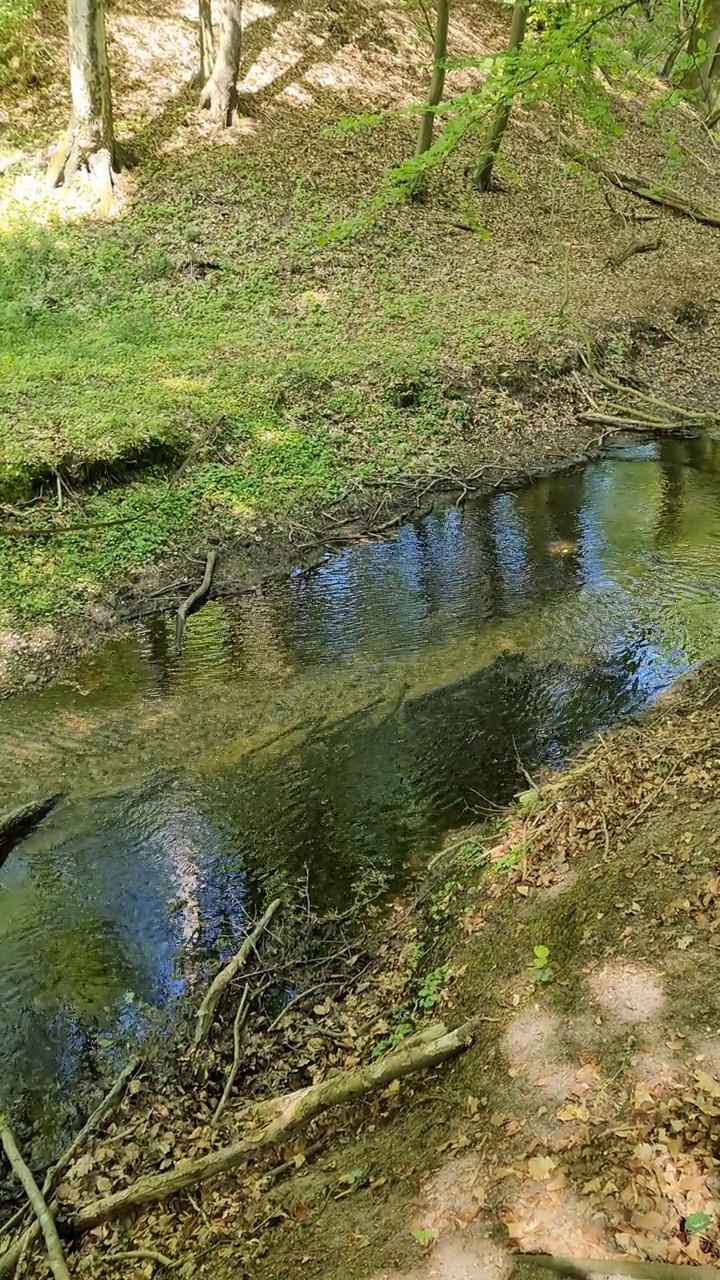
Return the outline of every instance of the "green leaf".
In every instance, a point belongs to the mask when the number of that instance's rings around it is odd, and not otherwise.
[[[433,1243],[437,1236],[437,1232],[431,1228],[411,1228],[411,1234],[413,1238],[421,1247],[426,1248]]]
[[[534,954],[534,964],[536,968],[544,968],[547,964],[549,957],[549,948],[542,945],[538,945],[533,948]]]
[[[712,1222],[712,1217],[706,1213],[698,1212],[686,1216],[685,1221],[685,1228],[688,1233],[693,1234],[698,1234],[704,1231]]]

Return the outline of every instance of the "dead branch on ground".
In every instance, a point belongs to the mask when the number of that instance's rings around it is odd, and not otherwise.
[[[199,1046],[206,1037],[211,1027],[216,1007],[224,991],[244,965],[245,961],[281,905],[282,900],[278,898],[271,903],[254,929],[244,940],[239,950],[215,978],[201,1003],[196,1016],[196,1026],[194,1040],[195,1046]]]
[[[659,250],[663,242],[662,237],[658,237],[652,240],[643,240],[634,242],[621,251],[608,257],[606,261],[607,266],[614,269],[617,269],[635,255],[641,255]]]
[[[660,1263],[614,1257],[602,1260],[569,1258],[548,1254],[514,1254],[512,1260],[514,1264],[521,1261],[579,1280],[585,1280],[592,1275],[627,1275],[639,1280],[717,1280],[718,1272],[715,1267]]]
[[[240,1066],[241,1040],[242,1029],[247,1018],[247,1008],[249,993],[249,988],[247,984],[243,989],[243,993],[239,1002],[233,1025],[233,1037],[234,1053],[232,1065],[220,1100],[213,1116],[213,1125],[217,1125],[225,1108]]]
[[[48,1170],[43,1185],[42,1193],[45,1198],[49,1197],[61,1176],[71,1163],[76,1153],[90,1135],[95,1131],[121,1098],[127,1084],[140,1065],[140,1059],[134,1059],[119,1074],[108,1093],[104,1097],[67,1149],[52,1168]],[[0,1255],[0,1278],[12,1274],[21,1256],[40,1234],[40,1224],[36,1220],[15,1243]],[[7,1232],[17,1219],[17,1215],[3,1228],[3,1236],[7,1238]],[[58,1203],[55,1199],[49,1207],[54,1214],[58,1211]]]
[[[0,1116],[0,1138],[7,1157],[28,1198],[44,1236],[50,1265],[55,1280],[70,1280],[69,1274],[53,1216],[30,1170],[20,1154],[11,1131]]]
[[[377,1061],[353,1071],[340,1072],[317,1084],[259,1105],[254,1113],[259,1126],[245,1139],[196,1159],[184,1159],[168,1172],[141,1177],[127,1188],[86,1205],[63,1224],[71,1233],[80,1234],[141,1207],[163,1201],[182,1191],[245,1165],[271,1147],[283,1144],[308,1127],[313,1120],[329,1108],[344,1105],[409,1074],[442,1064],[472,1044],[477,1025],[474,1018],[453,1031],[445,1031],[430,1042],[407,1048],[401,1046]]]

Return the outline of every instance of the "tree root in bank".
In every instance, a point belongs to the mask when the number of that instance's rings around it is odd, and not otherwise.
[[[661,1263],[621,1258],[611,1258],[600,1260],[561,1257],[549,1254],[514,1254],[513,1263],[526,1262],[577,1280],[585,1280],[592,1275],[627,1275],[639,1280],[718,1280],[718,1271],[715,1267]]]
[[[47,1199],[58,1184],[62,1175],[72,1162],[76,1154],[88,1137],[92,1134],[120,1100],[130,1079],[139,1068],[140,1060],[135,1058],[119,1074],[108,1093],[103,1098],[72,1142],[53,1167],[48,1170],[43,1183],[42,1195]],[[0,1278],[12,1274],[21,1256],[40,1234],[40,1224],[36,1221],[23,1234],[17,1242],[0,1255]],[[17,1219],[17,1215],[3,1229],[1,1240],[7,1239],[10,1228]],[[58,1201],[53,1201],[49,1207],[51,1212],[56,1213],[58,1209]]]
[[[245,939],[239,950],[215,978],[201,1003],[196,1016],[196,1025],[194,1039],[195,1047],[199,1046],[207,1036],[213,1021],[215,1010],[225,990],[242,968],[250,953],[282,904],[282,900],[278,898],[271,903],[254,929]]]
[[[205,601],[211,587],[217,560],[217,552],[213,549],[207,555],[205,570],[201,584],[180,606],[177,611],[175,637],[177,651],[181,650],[186,621],[190,613],[201,603]]]
[[[20,1154],[11,1131],[0,1116],[0,1140],[14,1172],[24,1189],[44,1237],[51,1269],[55,1280],[70,1280],[62,1248],[53,1216],[30,1170]]]
[[[402,1046],[369,1065],[350,1071],[343,1071],[317,1084],[259,1105],[255,1112],[258,1127],[245,1139],[199,1158],[183,1160],[168,1172],[142,1177],[127,1188],[86,1205],[62,1225],[68,1232],[79,1234],[145,1206],[161,1202],[184,1190],[239,1168],[274,1146],[281,1145],[308,1127],[313,1120],[329,1108],[344,1105],[409,1074],[444,1063],[461,1052],[471,1044],[477,1029],[476,1020],[471,1020],[450,1033],[443,1028],[435,1039],[407,1048]]]

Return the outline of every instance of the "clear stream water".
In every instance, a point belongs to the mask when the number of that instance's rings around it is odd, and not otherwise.
[[[33,1118],[38,1151],[73,1120],[78,1083],[115,1066],[128,1041],[176,1000],[201,961],[235,947],[245,920],[281,884],[308,873],[317,902],[346,902],[358,877],[376,868],[396,879],[435,850],[448,829],[510,796],[522,783],[519,765],[560,764],[570,749],[592,731],[645,704],[686,669],[720,649],[720,442],[706,438],[623,449],[583,469],[457,508],[450,501],[388,542],[357,545],[257,596],[208,606],[189,621],[182,657],[174,656],[171,621],[155,617],[128,639],[110,643],[56,685],[0,703],[0,811],[59,788],[67,797],[36,834],[13,852],[0,873],[0,1109]]]

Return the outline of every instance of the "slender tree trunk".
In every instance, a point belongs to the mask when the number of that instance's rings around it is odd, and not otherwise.
[[[199,0],[198,14],[199,18],[200,73],[202,85],[206,85],[211,78],[215,56],[213,27],[212,22],[212,0]]]
[[[206,82],[201,94],[200,105],[209,109],[214,119],[225,126],[230,126],[237,101],[237,86],[241,49],[241,30],[242,0],[222,0],[221,19],[218,49],[210,77]]]
[[[72,109],[69,127],[65,138],[56,151],[51,162],[48,177],[52,185],[70,182],[79,167],[86,166],[101,189],[101,196],[112,195],[112,168],[115,156],[110,78],[107,50],[104,0],[68,0],[69,59]]]
[[[481,192],[486,192],[490,189],[494,167],[509,120],[512,107],[512,99],[505,95],[498,104],[494,117],[488,129],[482,151],[470,175],[472,184]],[[525,34],[528,10],[528,0],[515,0],[507,49],[507,55],[512,62],[512,55],[522,46]]]
[[[447,47],[449,19],[449,0],[438,0],[433,52],[433,72],[427,100],[427,109],[421,119],[416,155],[420,156],[430,148],[433,135],[435,115],[433,108],[439,105],[442,100],[446,71]]]
[[[682,86],[694,94],[699,104],[713,117],[720,102],[720,0],[703,0],[696,20],[690,34],[687,51],[696,60],[696,64],[683,76]]]

